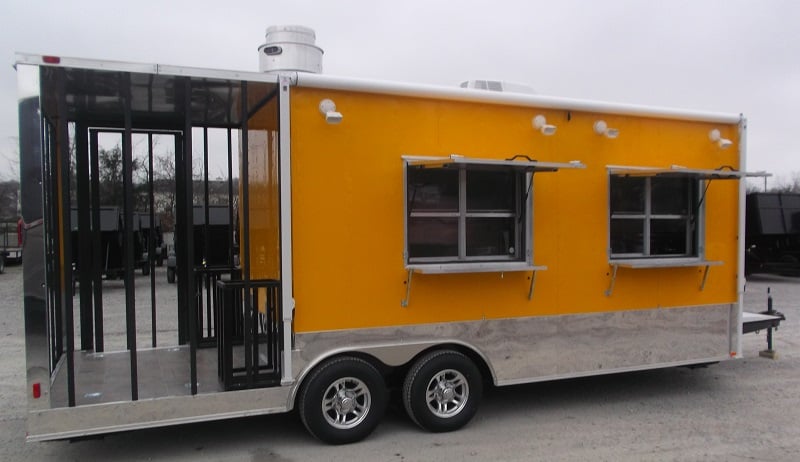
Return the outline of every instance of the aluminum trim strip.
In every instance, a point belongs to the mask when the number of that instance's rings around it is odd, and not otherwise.
[[[737,358],[742,357],[742,338],[743,334],[742,317],[744,303],[745,279],[745,238],[746,231],[745,222],[746,208],[745,210],[746,198],[746,186],[745,182],[740,182],[738,194],[738,230],[737,234],[738,238],[737,259],[737,302],[735,306],[732,310],[732,323],[735,323],[736,330],[732,329],[730,335],[731,351],[734,352]],[[739,171],[746,171],[747,122],[743,115],[740,119],[738,127],[739,133],[739,141],[738,145],[739,153]]]
[[[26,64],[47,67],[54,67],[77,68],[95,70],[128,72],[154,74],[157,73],[157,65],[148,63],[138,63],[108,60],[102,60],[82,58],[63,57],[55,55],[44,55],[28,53],[16,53],[15,58],[15,65],[20,64]],[[57,63],[49,63],[45,61],[45,56],[51,56],[59,58]]]
[[[89,405],[30,411],[28,415],[28,430],[27,441],[40,441],[70,438],[129,430],[160,427],[172,425],[278,413],[290,411],[289,398],[291,387],[276,387],[165,398],[148,399],[136,401]]]
[[[730,331],[738,328],[731,321],[731,304],[697,306],[621,311],[568,315],[489,319],[452,323],[444,323],[297,334],[294,360],[295,376],[301,378],[316,364],[334,354],[355,351],[370,354],[389,365],[399,365],[412,360],[417,351],[409,346],[423,344],[431,346],[455,344],[467,347],[486,360],[496,384],[520,383],[562,378],[665,367],[727,359],[730,355]]]
[[[206,78],[234,80],[244,80],[257,82],[278,83],[279,75],[271,74],[253,71],[230,70],[181,66],[151,63],[144,63],[55,56],[59,59],[57,63],[49,63],[44,61],[45,55],[26,53],[15,53],[15,65],[22,64],[50,67],[59,67],[106,71],[125,72]]]
[[[783,317],[779,316],[771,315],[760,313],[747,312],[743,312],[742,317],[742,322],[745,323],[762,321],[779,320],[783,320]]]
[[[288,384],[293,381],[292,370],[292,359],[293,319],[295,303],[293,295],[292,225],[291,160],[290,93],[291,83],[288,77],[281,76],[279,84],[279,162],[280,212],[281,280],[283,336],[282,376],[281,383]]]
[[[278,75],[256,72],[212,69],[156,64],[156,73],[163,75],[192,77],[207,78],[229,80],[243,80],[251,82],[273,83],[277,84],[279,79]]]
[[[518,385],[520,384],[542,382],[587,377],[620,373],[643,371],[661,368],[678,367],[699,364],[720,362],[729,359],[728,355],[701,359],[695,359],[688,361],[676,361],[644,366],[627,367],[597,371],[578,373],[557,375],[545,377],[539,377],[531,379],[523,379],[500,381],[496,385],[501,386]]]
[[[48,295],[46,287],[47,271],[45,260],[48,238],[46,230],[49,225],[42,202],[49,180],[42,176],[47,165],[44,161],[50,147],[43,139],[44,130],[40,114],[40,70],[37,66],[21,65],[16,67],[18,92],[19,142],[20,210],[24,225],[24,233],[22,259],[25,362],[26,374],[26,398],[28,410],[47,409],[49,405],[51,358],[49,339],[51,325],[48,307]],[[33,397],[32,391],[34,384],[39,384],[42,395],[38,399]]]

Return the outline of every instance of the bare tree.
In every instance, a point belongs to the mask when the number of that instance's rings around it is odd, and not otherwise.
[[[18,180],[9,180],[5,181],[0,181],[0,221],[16,221],[19,213],[19,190],[20,186]]]
[[[11,147],[8,151],[1,154],[3,166],[0,169],[0,181],[19,181],[19,162],[18,137],[9,137],[8,140]]]
[[[174,210],[176,198],[175,173],[175,157],[173,152],[166,152],[166,153],[154,156],[154,175],[153,173],[155,211],[159,214],[163,230],[171,232],[174,228]]]
[[[776,192],[800,193],[800,172],[795,171],[790,174],[788,180],[784,181],[781,181],[778,185],[771,188],[771,191]]]
[[[102,205],[115,205],[119,206],[123,204],[124,192],[123,159],[121,146],[117,145],[110,149],[100,149],[98,154],[99,170],[100,193]],[[132,174],[135,178],[142,167],[140,160],[134,158],[132,161]],[[134,191],[134,196],[138,196],[143,192],[139,186],[138,191]],[[134,203],[137,204],[142,201],[134,197]]]

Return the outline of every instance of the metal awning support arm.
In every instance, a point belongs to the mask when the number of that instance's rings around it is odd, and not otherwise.
[[[534,288],[536,277],[536,270],[531,271],[531,280],[528,295],[528,300],[532,300],[532,299],[534,292]]]
[[[617,273],[619,266],[618,264],[613,264],[614,263],[611,264],[612,268],[611,280],[610,280],[608,289],[604,292],[607,297],[610,297],[613,292],[614,287],[616,278],[617,277]]]
[[[612,268],[611,278],[608,289],[604,292],[606,296],[611,296],[614,288],[617,272],[619,267],[623,267],[631,269],[681,268],[692,267],[704,267],[704,275],[699,289],[703,291],[707,280],[710,267],[722,265],[723,261],[714,261],[697,258],[636,258],[634,259],[621,259],[610,261],[609,264]]]
[[[406,294],[405,298],[401,302],[401,307],[405,308],[408,307],[410,297],[412,278],[414,271],[413,269],[408,269],[406,284]]]
[[[700,291],[703,291],[708,278],[709,271],[710,267],[710,265],[705,265],[704,270],[703,276],[700,287]]]

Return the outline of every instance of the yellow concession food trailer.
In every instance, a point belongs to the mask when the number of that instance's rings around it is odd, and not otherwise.
[[[391,387],[398,387],[410,419],[429,431],[450,431],[465,425],[474,416],[485,387],[724,361],[741,355],[746,122],[743,116],[575,100],[522,93],[338,78],[279,61],[295,43],[279,36],[258,49],[267,72],[228,71],[19,54],[15,62],[20,85],[20,147],[25,228],[24,271],[29,440],[58,439],[150,427],[298,410],[309,432],[325,442],[346,443],[366,437],[380,421]],[[124,283],[104,279],[97,261],[100,206],[120,206],[123,226],[137,213],[157,214],[158,178],[153,175],[154,137],[173,154],[176,285],[136,273],[133,227],[124,226]],[[103,140],[110,136],[118,143],[122,164],[120,202],[108,205],[102,168]],[[205,236],[192,215],[222,204],[231,217],[224,233]],[[174,320],[178,338],[167,346],[155,339],[161,317]],[[226,263],[209,267],[201,250],[215,248],[227,251]],[[144,146],[149,175],[136,175],[134,152]],[[228,179],[209,180],[209,164],[221,160]],[[159,290],[178,291],[173,303],[156,302]],[[306,28],[272,28],[272,33],[308,34]],[[109,348],[112,332],[125,337],[122,348]]]

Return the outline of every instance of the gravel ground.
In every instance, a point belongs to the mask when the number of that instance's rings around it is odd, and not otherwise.
[[[476,418],[461,432],[430,435],[417,429],[398,408],[392,408],[374,434],[362,443],[340,447],[324,446],[307,435],[295,414],[257,417],[130,432],[77,442],[25,443],[25,393],[21,285],[21,266],[10,266],[0,278],[0,407],[0,461],[56,460],[60,461],[127,460],[245,461],[274,462],[318,460],[342,461],[491,460],[743,460],[800,461],[800,279],[754,274],[747,285],[746,310],[765,310],[767,286],[772,288],[776,308],[785,313],[788,318],[776,335],[777,361],[758,357],[765,344],[765,332],[745,335],[742,359],[699,369],[678,368],[500,388],[489,391]],[[169,317],[159,320],[159,343],[174,341],[174,325]],[[140,344],[150,343],[148,334],[140,336]],[[140,319],[149,319],[148,310],[138,313]],[[170,295],[158,300],[167,304]]]

